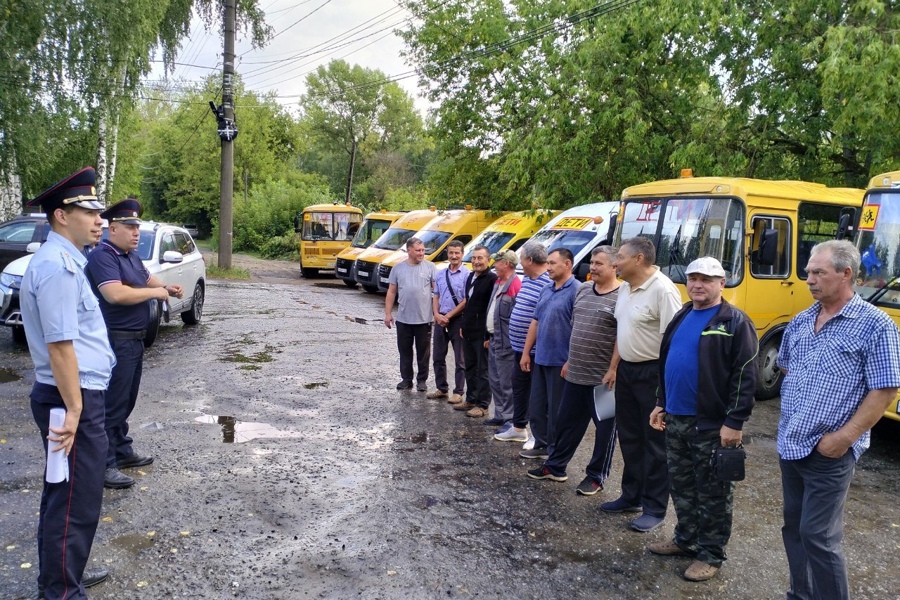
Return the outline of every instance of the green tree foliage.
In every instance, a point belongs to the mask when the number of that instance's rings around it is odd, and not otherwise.
[[[803,0],[747,2],[702,0],[645,0],[640,2],[581,0],[410,0],[405,4],[419,17],[415,25],[404,33],[408,58],[417,66],[429,100],[436,104],[433,136],[439,140],[438,156],[429,175],[436,194],[457,199],[492,199],[495,207],[514,209],[535,201],[552,208],[616,197],[622,188],[635,183],[674,176],[681,167],[693,167],[698,174],[804,179],[842,185],[861,185],[871,172],[896,166],[899,143],[887,124],[897,121],[898,19],[895,3],[876,0]]]
[[[30,195],[75,169],[95,162],[97,151],[97,135],[100,119],[115,117],[132,102],[141,77],[149,71],[153,52],[160,47],[165,61],[170,67],[180,42],[187,34],[194,11],[204,18],[208,26],[219,26],[221,0],[28,0],[0,0],[0,171],[14,169],[20,174],[26,194]],[[270,33],[255,0],[237,0],[238,26],[249,32],[254,43],[261,44]],[[66,152],[49,153],[46,148],[60,144],[53,140],[64,140]],[[93,138],[81,139],[83,130],[93,131]]]
[[[418,164],[433,144],[425,134],[421,117],[415,109],[412,98],[396,83],[389,82],[383,73],[337,60],[319,68],[307,77],[307,91],[301,99],[301,127],[310,141],[310,147],[301,162],[303,168],[324,174],[330,181],[335,192],[363,204],[383,204],[391,190],[409,186],[420,178],[423,171]]]
[[[167,93],[155,92],[161,99],[141,102],[123,127],[122,155],[129,158],[121,163],[119,189],[142,199],[149,217],[179,223],[195,223],[203,233],[216,235],[219,206],[219,139],[215,134],[216,123],[208,108],[208,99],[216,96],[220,81],[211,75],[205,86]],[[235,144],[234,193],[234,249],[276,255],[293,252],[293,216],[306,205],[332,201],[326,180],[321,175],[301,173],[294,166],[300,142],[300,128],[290,114],[269,95],[262,96],[245,90],[238,80],[235,90],[235,108],[241,133]]]

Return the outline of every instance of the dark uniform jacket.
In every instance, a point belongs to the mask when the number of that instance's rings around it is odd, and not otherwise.
[[[745,313],[723,300],[716,314],[702,332],[698,348],[699,379],[697,389],[697,421],[699,430],[720,429],[723,424],[733,429],[741,430],[753,407],[758,367],[758,341],[754,325]],[[685,317],[694,308],[689,301],[675,316],[666,329],[662,339],[660,351],[660,374],[656,405],[665,409],[665,366],[673,335]]]
[[[467,279],[465,289],[467,299],[460,324],[465,338],[474,339],[487,339],[486,323],[488,306],[497,276],[493,271],[486,271],[476,278],[474,272],[470,273]]]

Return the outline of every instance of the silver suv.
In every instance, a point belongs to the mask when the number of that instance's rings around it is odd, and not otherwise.
[[[184,291],[184,297],[180,299],[169,297],[169,310],[171,314],[180,313],[182,321],[188,325],[197,324],[201,319],[205,296],[206,274],[205,263],[190,234],[182,227],[161,223],[145,222],[140,225],[140,241],[136,251],[149,272],[167,284],[180,284]],[[26,342],[20,314],[18,296],[22,278],[31,259],[29,255],[9,263],[0,276],[0,324],[12,327],[14,341],[21,343]],[[162,315],[158,302],[154,301],[147,303],[151,312],[151,323],[144,342],[148,348],[155,340]],[[104,239],[107,230],[104,226]]]

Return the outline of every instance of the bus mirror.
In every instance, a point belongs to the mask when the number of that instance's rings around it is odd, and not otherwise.
[[[581,263],[578,267],[576,277],[578,280],[583,282],[588,280],[590,272],[590,265],[587,263]]]
[[[840,240],[848,238],[852,236],[853,225],[856,220],[856,209],[852,207],[846,207],[842,209],[839,221],[835,239]]]
[[[775,229],[763,229],[758,251],[756,252],[756,256],[753,262],[758,265],[767,266],[771,266],[775,265],[777,261],[778,241],[778,231]]]
[[[293,220],[294,229],[295,233],[300,233],[301,230],[300,225],[300,220],[299,215],[295,215],[294,219]]]

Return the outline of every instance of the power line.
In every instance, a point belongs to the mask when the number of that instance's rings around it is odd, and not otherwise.
[[[293,23],[284,29],[272,36],[269,41],[273,40],[279,36],[314,14],[327,5],[330,4],[332,0],[326,0],[325,2]]]

